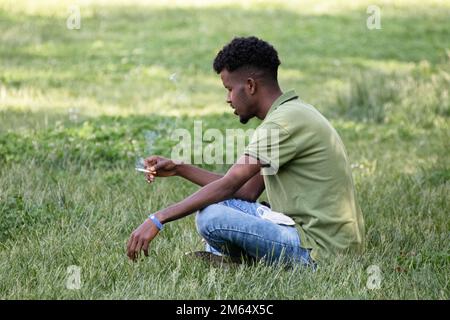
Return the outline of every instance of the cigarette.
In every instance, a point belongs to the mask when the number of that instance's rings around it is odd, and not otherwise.
[[[151,171],[145,169],[139,168],[135,168],[136,172],[137,171],[148,173],[151,173]]]

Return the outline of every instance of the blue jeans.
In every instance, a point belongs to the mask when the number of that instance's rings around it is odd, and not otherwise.
[[[200,234],[206,241],[206,250],[215,254],[222,254],[235,257],[248,256],[252,258],[261,259],[269,263],[282,262],[282,263],[306,265],[314,265],[307,249],[301,247],[299,234],[295,226],[279,225],[267,220],[261,218],[256,209],[262,204],[236,199],[232,199],[210,205],[198,212],[196,216],[196,223],[197,229]]]

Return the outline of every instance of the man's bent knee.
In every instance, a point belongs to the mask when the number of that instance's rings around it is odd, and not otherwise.
[[[219,223],[222,218],[225,209],[222,205],[216,204],[212,204],[199,211],[196,215],[196,224],[197,230],[204,238],[209,234],[210,230],[214,229],[213,226],[215,226]]]

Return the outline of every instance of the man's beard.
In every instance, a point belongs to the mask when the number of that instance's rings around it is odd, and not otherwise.
[[[248,118],[244,118],[240,116],[239,119],[240,117],[240,121],[242,124],[246,124],[249,120]]]

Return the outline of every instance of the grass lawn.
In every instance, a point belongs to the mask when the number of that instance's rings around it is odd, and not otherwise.
[[[450,299],[450,3],[445,1],[334,1],[224,1],[205,5],[198,1],[79,1],[82,28],[70,31],[66,26],[71,1],[4,0],[0,2],[0,299],[314,299],[318,298],[405,299]],[[366,221],[367,249],[363,256],[341,256],[320,266],[317,272],[259,265],[219,268],[184,258],[184,252],[203,248],[192,217],[170,223],[151,244],[150,257],[131,264],[124,253],[129,235],[150,213],[181,200],[199,188],[180,178],[161,179],[150,185],[134,170],[135,158],[153,153],[169,156],[174,142],[169,137],[174,128],[192,129],[195,120],[203,120],[203,127],[219,129],[257,127],[257,119],[242,127],[225,102],[225,92],[219,77],[212,71],[212,61],[219,49],[236,35],[256,35],[274,44],[282,62],[279,73],[282,89],[295,88],[302,99],[313,105],[329,118],[343,139],[351,159],[358,198]],[[366,26],[368,5],[375,4],[381,8],[381,29],[369,30]],[[75,265],[81,269],[81,289],[67,290],[68,266]],[[380,268],[380,287],[372,289],[372,265]],[[227,166],[204,165],[209,169],[225,173]]]

